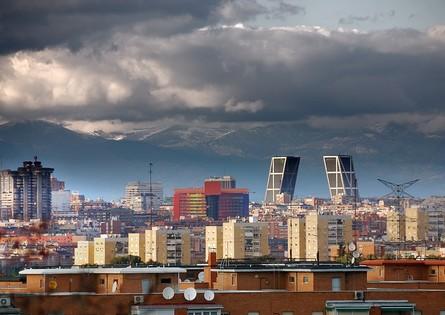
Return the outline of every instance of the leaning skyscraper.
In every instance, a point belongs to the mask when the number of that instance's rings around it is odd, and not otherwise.
[[[357,181],[351,155],[338,155],[336,156],[323,156],[324,163],[331,199],[335,202],[351,202],[358,198],[358,192]]]
[[[265,196],[265,203],[290,202],[293,197],[300,159],[300,157],[286,156],[282,157],[272,157],[269,172]]]

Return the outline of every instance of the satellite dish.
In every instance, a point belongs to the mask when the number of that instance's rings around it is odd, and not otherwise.
[[[197,294],[196,290],[193,288],[187,288],[184,292],[184,298],[188,301],[192,301],[196,298]]]
[[[349,251],[352,252],[356,250],[356,246],[354,242],[350,242],[348,246]]]
[[[359,251],[355,250],[357,251],[353,251],[352,255],[354,259],[355,257],[357,260],[360,256],[361,255]]]
[[[198,275],[198,279],[201,283],[202,281],[203,283],[205,276],[204,272],[200,272]]]
[[[171,300],[174,296],[174,292],[173,288],[169,287],[165,287],[167,288],[164,288],[162,294],[164,299],[169,300]]]
[[[209,290],[206,290],[204,293],[204,299],[207,301],[211,301],[213,300],[215,296],[213,291]]]
[[[351,259],[351,264],[354,264],[355,263],[355,259],[353,256]]]

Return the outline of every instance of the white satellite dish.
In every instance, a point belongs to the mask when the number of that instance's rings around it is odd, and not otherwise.
[[[215,296],[214,292],[210,290],[206,290],[204,293],[204,299],[207,301],[211,301],[213,300]]]
[[[198,279],[201,283],[202,281],[203,283],[205,276],[204,272],[200,272],[198,275]]]
[[[350,242],[348,246],[349,251],[352,252],[356,250],[356,246],[354,242]]]
[[[359,251],[357,251],[357,250],[353,252],[352,255],[354,258],[358,259],[360,256],[361,255]]]
[[[197,294],[196,290],[193,288],[187,288],[184,292],[184,298],[188,301],[192,301],[196,298]]]
[[[162,294],[164,299],[169,300],[171,300],[174,296],[174,292],[173,288],[169,287],[165,287],[167,288],[164,288]]]

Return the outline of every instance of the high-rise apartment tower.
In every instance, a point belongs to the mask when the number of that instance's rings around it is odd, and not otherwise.
[[[8,170],[4,170],[0,172],[0,206],[3,218],[12,218],[27,221],[32,219],[49,220],[51,216],[51,174],[55,169],[42,167],[42,163],[35,156],[34,161],[27,161],[23,162],[23,167],[19,167],[16,171]]]

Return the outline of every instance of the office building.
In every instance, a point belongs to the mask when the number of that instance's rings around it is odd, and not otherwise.
[[[331,198],[335,203],[352,202],[358,198],[358,190],[356,177],[353,163],[351,155],[339,155],[337,156],[325,156],[323,157],[326,175]]]
[[[51,190],[54,191],[65,190],[65,182],[63,181],[59,181],[56,177],[52,177],[52,175],[50,180],[51,182]]]
[[[387,213],[386,221],[387,219],[387,225],[386,229],[387,233],[387,240],[394,242],[401,242],[405,241],[406,237],[406,226],[405,213],[394,210],[392,210]]]
[[[173,200],[173,219],[175,220],[195,218],[203,218],[207,217],[207,211],[206,198],[204,193],[201,188],[187,188],[183,189],[175,189]]]
[[[77,244],[77,248],[74,249],[74,265],[80,266],[83,265],[89,265],[94,264],[94,242],[92,241],[78,241]]]
[[[204,184],[208,183],[209,182],[216,182],[220,184],[221,189],[231,189],[236,188],[236,181],[234,177],[230,176],[225,176],[219,177],[215,176],[217,177],[210,177],[206,179],[205,178]]]
[[[300,160],[301,157],[285,156],[283,157],[272,157],[269,170],[265,196],[265,203],[277,203],[277,195],[281,202],[290,203],[293,198]]]
[[[58,190],[56,191],[52,191],[51,195],[52,206],[51,204],[52,210],[52,217],[61,217],[74,216],[76,213],[71,210],[71,191],[67,190]]]
[[[164,264],[187,265],[191,264],[190,245],[190,233],[188,229],[183,229],[177,230],[158,227],[154,227],[151,229],[145,231],[145,262],[158,262]]]
[[[222,181],[205,181],[204,186],[204,192],[206,200],[206,213],[208,217],[217,220],[223,220],[227,218],[246,217],[249,215],[249,194],[247,189],[239,188],[235,188],[235,182],[232,177],[232,184],[231,188],[224,188],[228,186],[226,182]]]
[[[34,219],[42,220],[46,221],[50,219],[51,215],[51,184],[50,177],[54,169],[42,167],[42,163],[35,157],[34,161],[27,161],[23,162],[23,167],[19,167],[16,171],[4,170],[0,172],[0,207],[3,215],[9,218],[17,219],[27,221]]]
[[[151,186],[150,188],[150,183],[137,181],[139,182],[132,182],[128,183],[125,189],[125,193],[124,202],[125,206],[133,210],[138,211],[149,211],[153,206],[153,210],[158,210],[163,200],[163,187],[162,183],[156,182],[152,182]]]
[[[235,220],[229,220],[228,222],[224,222],[222,227],[220,226],[210,226],[206,227],[206,253],[215,252],[218,259],[246,259],[265,256],[270,254],[268,239],[268,228],[266,223],[254,222],[242,222]]]
[[[310,213],[303,218],[288,218],[288,257],[292,259],[301,260],[318,260],[325,261],[335,259],[339,254],[341,249],[346,247],[352,240],[352,219],[350,216],[334,215],[320,215],[316,213]]]
[[[422,241],[428,239],[428,216],[424,209],[413,207],[405,208],[405,216],[406,224],[405,222],[406,232],[406,241]]]
[[[174,220],[193,218],[212,218],[216,220],[223,220],[227,218],[244,217],[248,216],[249,212],[249,194],[247,189],[241,188],[235,188],[235,180],[229,176],[207,179],[204,183],[204,188],[195,188],[175,189],[173,204],[173,216]]]

